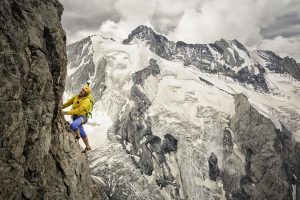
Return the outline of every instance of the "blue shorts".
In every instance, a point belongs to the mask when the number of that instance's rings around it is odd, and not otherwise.
[[[79,129],[80,134],[81,138],[83,138],[87,137],[87,135],[83,127],[83,124],[86,123],[87,119],[85,116],[73,116],[72,119],[73,117],[73,121],[70,125],[71,129],[75,132]]]

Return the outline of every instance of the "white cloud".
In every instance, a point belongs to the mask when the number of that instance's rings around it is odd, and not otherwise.
[[[112,38],[119,42],[122,42],[135,27],[136,29],[136,23],[133,23],[129,21],[121,21],[117,23],[109,20],[105,22],[104,22],[100,28],[99,30],[99,34],[105,37]]]
[[[160,31],[164,33],[168,33],[169,32],[178,26],[178,24],[184,13],[185,9],[191,9],[195,8],[197,10],[205,0],[190,0],[186,1],[178,0],[164,0],[162,1],[158,1],[155,8],[155,12],[151,19],[151,22],[156,29],[156,30]]]
[[[154,12],[156,1],[144,0],[118,0],[114,5],[115,9],[119,12],[122,17],[118,23],[113,22],[109,20],[103,23],[99,30],[100,34],[102,34],[107,37],[111,37],[119,41],[125,39],[133,29],[142,24],[146,25],[151,26],[150,19]]]
[[[262,40],[260,44],[258,44],[258,49],[269,50],[276,52],[278,54],[283,57],[287,56],[292,57],[295,59],[300,63],[300,53],[299,55],[300,49],[300,36],[297,37],[285,38],[281,36],[277,36],[276,38],[272,39],[270,39]]]
[[[262,36],[260,32],[261,27],[268,25],[274,21],[286,3],[280,0],[242,0],[244,1],[236,0],[228,0],[224,1],[216,0],[204,1],[199,8],[186,9],[176,29],[169,34],[170,37],[176,40],[181,40],[196,43],[206,43],[213,42],[221,38],[230,39],[237,39],[246,44],[251,46],[262,40]]]
[[[120,13],[123,17],[123,20],[132,21],[134,21],[138,23],[141,23],[145,21],[149,21],[150,18],[153,14],[156,2],[155,0],[118,0],[115,4],[114,6]]]

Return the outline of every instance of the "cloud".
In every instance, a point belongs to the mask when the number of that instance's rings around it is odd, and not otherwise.
[[[144,0],[117,0],[114,5],[114,9],[117,10],[121,17],[121,19],[118,23],[108,20],[103,23],[99,30],[99,33],[107,37],[111,37],[119,41],[124,40],[133,29],[142,24],[146,25],[151,26],[150,19],[154,12],[156,1]]]
[[[279,35],[281,35],[285,37],[291,37],[296,35],[300,35],[300,13],[294,12],[291,13],[286,13],[285,15],[277,17],[275,21],[271,24],[268,26],[264,28],[262,28],[261,34],[266,38],[271,39]],[[300,8],[299,6],[299,10],[300,12]]]
[[[62,24],[67,34],[67,40],[68,44],[79,40],[90,35],[97,34],[100,26],[104,22],[108,20],[118,22],[121,18],[119,12],[114,8],[113,4],[117,0],[90,0],[86,1],[82,0],[60,0],[64,7],[64,12],[62,16]]]
[[[286,38],[282,36],[278,36],[273,39],[266,39],[262,40],[260,44],[256,45],[258,46],[258,49],[266,50],[270,50],[277,53],[278,54],[283,57],[288,56],[293,58],[297,60],[298,63],[300,63],[300,53],[299,55],[300,49],[300,36],[288,38]]]
[[[185,9],[189,9],[194,8],[196,9],[200,7],[200,5],[205,1],[203,0],[191,0],[187,1],[177,0],[164,0],[162,1],[157,1],[154,14],[151,18],[151,23],[155,28],[156,30],[165,34],[168,34],[169,32],[174,30],[178,25],[178,24],[184,13]]]
[[[276,19],[276,15],[282,11],[282,7],[284,7],[284,2],[280,0],[266,0],[262,1],[258,0],[246,0],[242,1],[238,0],[228,0],[226,1],[212,0],[203,2],[197,11],[195,8],[191,9],[186,9],[177,27],[168,35],[175,40],[181,40],[196,43],[206,43],[213,42],[221,38],[230,39],[237,39],[249,46],[253,46],[258,42],[262,40],[263,36],[260,32],[262,27],[266,27]]]

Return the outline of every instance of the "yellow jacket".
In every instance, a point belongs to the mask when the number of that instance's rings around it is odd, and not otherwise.
[[[72,105],[72,109],[71,110],[66,112],[66,114],[71,115],[86,116],[90,108],[90,107],[94,101],[94,100],[91,94],[90,94],[87,96],[79,98],[78,95],[73,96],[72,98],[68,100],[64,105],[63,103],[63,108],[70,107],[68,106]]]

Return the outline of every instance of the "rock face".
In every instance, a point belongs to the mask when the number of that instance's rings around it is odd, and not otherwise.
[[[269,70],[274,71],[278,73],[287,73],[289,74],[297,80],[300,80],[300,64],[298,63],[292,58],[287,57],[283,58],[280,57],[273,52],[271,51],[264,51],[260,50],[258,52],[261,57],[266,59],[270,61],[271,62],[268,62],[266,66]]]
[[[0,138],[0,199],[90,199],[98,197],[92,195],[92,180],[85,156],[81,154],[80,149],[66,129],[68,127],[60,113],[64,88],[67,64],[65,42],[66,38],[60,23],[63,7],[57,0],[37,0],[19,1],[1,0],[0,5],[0,81],[1,105],[0,110],[1,118],[0,127],[1,131]]]
[[[77,68],[79,65],[83,63],[84,67],[79,70],[76,71],[72,77],[71,75],[66,81],[66,86],[70,91],[74,92],[75,89],[80,88],[82,83],[89,79],[90,76],[94,76],[95,72],[95,65],[92,58],[93,56],[93,51],[90,49],[91,43],[90,37],[88,37],[83,40],[75,46],[73,45],[68,46],[67,51],[69,52],[68,56],[70,57],[67,59],[71,61],[67,64],[70,65],[69,70],[73,70]],[[80,77],[80,79],[73,80],[73,76],[75,77]],[[88,48],[84,48],[84,52],[81,52],[84,46]],[[78,55],[82,55],[82,57],[76,56]]]
[[[290,132],[283,126],[282,130],[277,129],[271,120],[260,114],[248,101],[244,95],[237,95],[235,98],[235,114],[231,119],[231,127],[233,131],[234,141],[239,147],[243,155],[245,155],[245,173],[231,169],[227,169],[236,175],[229,177],[225,174],[224,178],[224,185],[227,185],[226,190],[226,195],[227,199],[272,199],[276,200],[289,199],[300,199],[299,192],[299,182],[297,177],[299,177],[300,151],[299,147],[300,143],[295,142]],[[296,193],[293,198],[293,186]],[[225,156],[230,158],[230,153]],[[235,176],[240,173],[240,178]]]

